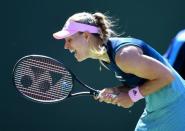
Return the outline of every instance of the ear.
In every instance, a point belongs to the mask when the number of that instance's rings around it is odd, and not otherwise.
[[[88,32],[83,32],[83,36],[87,41],[89,39],[90,35],[90,33]]]

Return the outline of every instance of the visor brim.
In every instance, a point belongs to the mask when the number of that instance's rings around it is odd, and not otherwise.
[[[53,34],[53,37],[56,39],[63,39],[72,35],[76,33],[76,32],[64,30],[60,30],[62,31],[59,31]]]

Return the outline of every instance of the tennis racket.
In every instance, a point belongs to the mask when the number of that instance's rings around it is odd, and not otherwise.
[[[96,90],[85,84],[78,79],[77,78],[63,63],[56,60],[50,57],[41,55],[29,55],[20,59],[15,65],[13,71],[13,81],[16,88],[21,95],[33,101],[44,103],[51,103],[58,102],[70,97],[87,95],[94,96],[98,96],[99,94],[99,90]],[[74,92],[74,83],[76,82],[87,89],[85,91]],[[116,97],[116,95],[110,93],[111,97]]]

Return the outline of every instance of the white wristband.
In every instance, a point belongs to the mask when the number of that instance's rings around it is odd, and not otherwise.
[[[139,90],[139,86],[136,87],[128,91],[128,94],[133,102],[135,102],[139,101],[139,100],[144,98],[141,94]]]

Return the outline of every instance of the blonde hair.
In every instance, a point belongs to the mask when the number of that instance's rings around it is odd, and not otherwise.
[[[103,41],[98,43],[98,49],[99,47],[98,51],[97,48],[92,48],[92,52],[97,56],[98,54],[98,56],[104,54],[106,52],[106,48],[103,45],[107,43],[108,39],[113,36],[118,36],[118,34],[111,28],[114,27],[114,21],[112,21],[111,22],[110,17],[107,16],[102,13],[98,12],[94,13],[83,12],[81,13],[77,13],[73,15],[68,19],[70,20],[74,20],[74,21],[95,26],[99,27],[101,30],[100,34],[94,35],[99,38],[101,39],[99,40]]]

